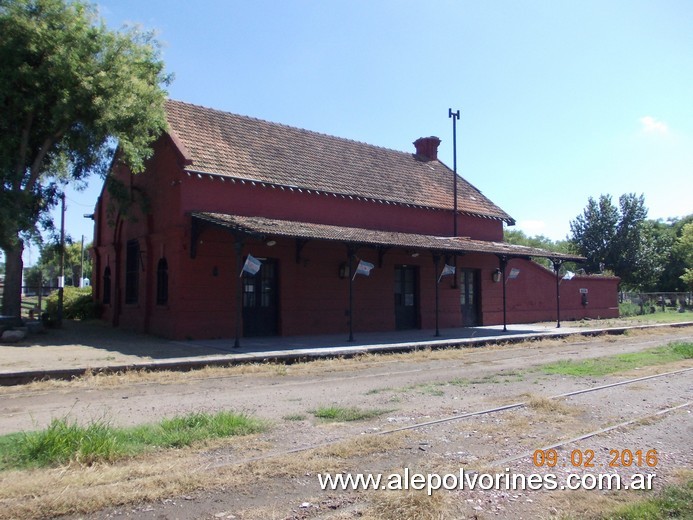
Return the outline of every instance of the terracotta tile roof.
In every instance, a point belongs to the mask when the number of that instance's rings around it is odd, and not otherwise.
[[[190,170],[318,191],[438,209],[453,209],[453,171],[438,160],[423,161],[414,154],[387,149],[367,144],[176,101],[170,100],[165,104],[171,136],[191,161]],[[476,188],[458,176],[458,211],[514,223],[511,217],[487,198]]]
[[[553,252],[537,248],[509,244],[504,242],[495,242],[469,239],[464,237],[445,237],[328,225],[304,222],[204,212],[193,212],[192,218],[224,227],[245,234],[264,238],[281,237],[324,240],[368,246],[401,247],[401,248],[438,251],[442,253],[484,253],[504,255],[523,258],[538,257],[557,259],[565,261],[585,261],[584,257]]]

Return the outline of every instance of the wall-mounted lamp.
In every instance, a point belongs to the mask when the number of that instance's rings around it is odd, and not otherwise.
[[[274,240],[270,240],[266,242],[266,245],[270,247],[276,245],[276,241]]]
[[[411,252],[411,257],[415,258],[419,256],[421,254],[418,252],[413,252],[412,254]]]
[[[344,279],[350,276],[350,270],[348,264],[344,262],[340,264],[338,274],[340,279]]]
[[[501,281],[502,277],[502,272],[499,268],[495,268],[497,269],[492,273],[492,279],[494,283],[498,283]]]

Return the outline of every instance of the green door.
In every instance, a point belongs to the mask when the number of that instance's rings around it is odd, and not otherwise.
[[[413,266],[395,266],[395,282],[394,287],[396,328],[399,330],[418,328],[419,322],[418,268]]]
[[[471,327],[479,325],[479,271],[471,269],[462,269],[460,272],[460,299],[462,318],[462,325],[466,327]]]
[[[243,289],[243,335],[247,337],[252,336],[269,336],[278,334],[277,275],[277,264],[275,259],[262,259],[262,266],[254,276],[244,272],[242,277]]]

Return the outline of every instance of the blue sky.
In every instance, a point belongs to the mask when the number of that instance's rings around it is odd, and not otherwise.
[[[569,232],[569,221],[581,213],[590,196],[643,193],[651,218],[679,217],[693,212],[693,4],[688,0],[477,1],[427,0],[222,1],[100,0],[98,4],[101,15],[112,29],[132,22],[157,31],[167,68],[176,78],[168,90],[171,98],[400,150],[412,152],[415,138],[436,134],[442,140],[438,157],[452,168],[452,120],[448,118],[448,108],[462,112],[457,131],[458,172],[517,220],[517,229],[562,240]],[[90,212],[100,188],[101,180],[93,178],[87,191],[68,193],[68,231],[75,239],[92,237],[91,222],[81,216]]]

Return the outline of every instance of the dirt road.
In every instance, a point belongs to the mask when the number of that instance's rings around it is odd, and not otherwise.
[[[237,440],[179,453],[164,476],[154,462],[149,473],[141,468],[128,477],[148,492],[114,494],[111,500],[89,501],[77,494],[70,506],[50,496],[34,509],[43,515],[50,506],[56,511],[88,511],[92,517],[195,518],[397,518],[402,514],[390,500],[395,495],[399,506],[410,498],[386,492],[320,491],[316,471],[399,472],[406,468],[423,472],[458,472],[461,467],[478,470],[500,466],[528,474],[537,471],[530,457],[517,458],[544,447],[634,419],[648,419],[560,447],[563,457],[575,450],[593,450],[600,465],[607,464],[610,450],[658,450],[655,485],[660,487],[693,466],[691,409],[685,407],[657,417],[657,412],[693,401],[690,371],[551,401],[547,398],[590,387],[693,367],[690,360],[598,378],[546,375],[540,365],[563,359],[583,359],[644,350],[676,340],[690,341],[693,331],[686,328],[628,335],[592,338],[581,337],[504,346],[319,361],[307,364],[209,369],[202,372],[96,377],[73,383],[43,383],[25,387],[0,389],[0,433],[39,428],[55,417],[69,417],[81,421],[105,419],[117,425],[133,425],[191,411],[239,410],[272,422],[270,430],[249,440]],[[439,518],[528,518],[588,510],[603,501],[619,499],[598,491],[583,492],[533,491],[507,492],[490,490],[442,492],[424,500],[423,509],[440,512]],[[351,407],[385,412],[364,422],[324,423],[311,413],[322,406]],[[516,402],[528,402],[528,406],[421,427],[391,435],[382,432]],[[100,506],[134,501],[143,502],[104,509]],[[60,473],[78,475],[86,470],[71,468]],[[0,495],[14,508],[13,497]],[[316,450],[308,448],[327,444],[332,446]],[[625,473],[643,468],[627,467]]]

